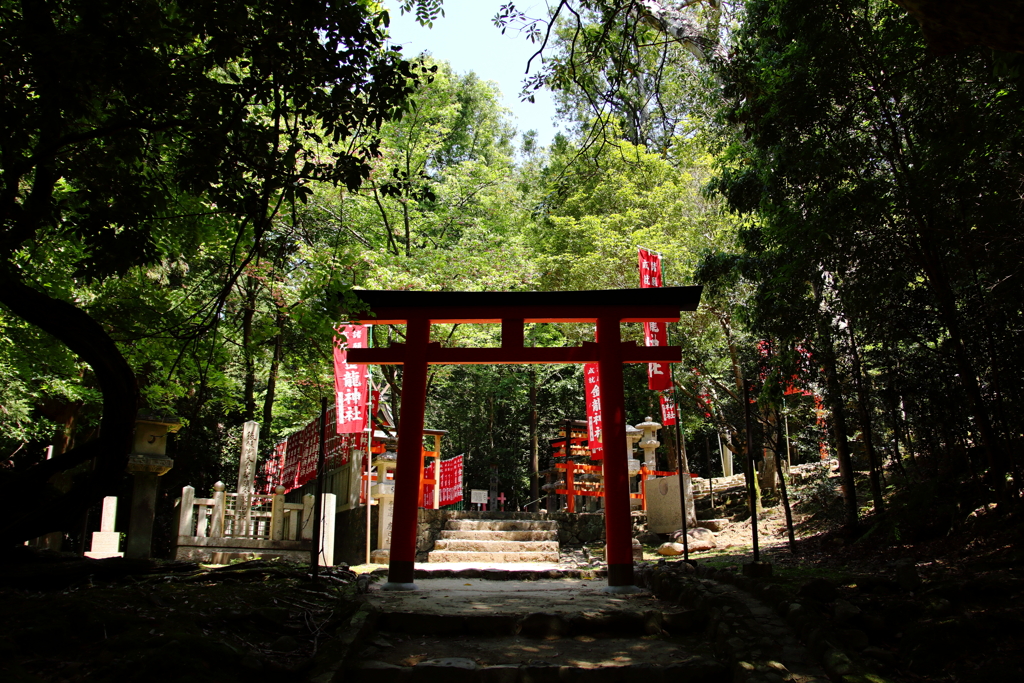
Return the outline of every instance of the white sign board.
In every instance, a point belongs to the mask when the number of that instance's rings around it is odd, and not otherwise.
[[[488,490],[483,490],[471,489],[471,498],[470,502],[474,504],[480,503],[481,504],[486,504],[488,501]]]

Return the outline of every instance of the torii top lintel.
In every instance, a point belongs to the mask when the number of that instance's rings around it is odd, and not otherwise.
[[[525,323],[538,322],[595,322],[600,318],[616,318],[622,322],[674,322],[680,319],[679,311],[695,311],[700,301],[702,286],[546,292],[449,292],[358,290],[354,293],[366,304],[373,317],[353,317],[353,321],[365,324],[402,324],[412,319],[427,319],[434,323],[496,323],[506,320],[521,320]]]
[[[549,292],[441,292],[360,290],[358,295],[376,317],[360,316],[353,318],[364,324],[413,324],[427,328],[433,323],[502,323],[501,348],[441,348],[437,342],[430,343],[428,331],[421,361],[431,364],[568,363],[596,362],[599,356],[598,343],[584,343],[582,347],[524,348],[524,323],[536,322],[672,322],[680,320],[680,310],[697,310],[702,287],[687,287]],[[618,354],[621,363],[680,362],[681,350],[679,346],[641,347],[632,342],[622,342]],[[382,349],[350,349],[347,361],[357,364],[403,364],[411,358],[403,343]]]

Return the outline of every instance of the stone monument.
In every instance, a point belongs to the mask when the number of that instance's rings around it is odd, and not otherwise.
[[[166,456],[167,435],[180,429],[181,423],[153,417],[137,418],[132,452],[126,469],[134,478],[128,537],[124,556],[131,559],[149,559],[151,555],[152,536],[159,476],[166,474],[173,466],[173,460]]]
[[[648,529],[655,533],[668,533],[682,528],[682,517],[680,511],[680,496],[679,491],[680,479],[678,475],[648,479],[645,490],[647,503]],[[663,426],[647,417],[645,422],[637,425],[637,429],[643,429],[643,437],[638,445],[644,449],[647,468],[655,469],[655,449],[661,444],[657,439],[657,430]],[[696,516],[688,472],[683,472],[684,493],[686,497],[687,529],[693,529],[696,524]]]
[[[254,421],[244,422],[236,494],[235,517],[234,522],[233,535],[237,537],[249,537],[253,536],[252,521],[252,504],[255,488],[255,479],[259,434],[259,424]]]
[[[120,533],[115,530],[117,502],[117,497],[110,496],[103,498],[101,517],[100,531],[92,533],[91,551],[85,551],[85,556],[94,559],[100,559],[114,557],[123,557],[125,553],[119,552],[120,538]]]

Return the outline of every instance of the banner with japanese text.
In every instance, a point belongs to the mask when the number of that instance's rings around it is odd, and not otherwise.
[[[641,288],[658,288],[663,286],[661,256],[655,252],[640,248],[638,254]],[[662,362],[648,363],[649,390],[664,391],[672,387],[670,364]],[[644,322],[645,346],[667,346],[667,335],[666,322]]]
[[[334,349],[334,366],[336,401],[336,432],[340,434],[363,433],[366,427],[367,399],[368,392],[367,365],[355,365],[347,363],[347,350],[354,348],[367,348],[368,336],[368,327],[361,325],[348,325],[339,328],[339,334],[345,341],[335,336]]]
[[[660,399],[662,415],[662,424],[665,426],[671,426],[676,424],[677,414],[676,409],[676,405],[672,397],[661,395]]]
[[[602,430],[603,430],[601,411],[599,375],[597,363],[586,363],[584,367],[586,408],[587,414],[589,448],[591,459],[598,460],[604,459],[604,454]],[[572,435],[567,435],[568,442]],[[570,453],[568,447],[565,452]]]
[[[441,461],[439,506],[450,505],[463,500],[463,456],[459,455],[449,459]],[[432,508],[433,500],[434,484],[425,484],[422,506],[426,508]],[[435,473],[434,464],[432,463],[424,467],[424,478],[429,479],[434,479]]]

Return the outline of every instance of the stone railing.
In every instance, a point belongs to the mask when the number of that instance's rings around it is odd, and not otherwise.
[[[285,503],[284,488],[279,486],[271,497],[252,497],[253,504],[245,509],[237,509],[235,504],[238,498],[237,493],[227,493],[223,482],[216,482],[212,498],[196,498],[193,486],[183,487],[179,508],[178,537],[213,538],[256,539],[277,541],[284,540],[307,540],[312,539],[314,496],[310,495],[305,496],[302,503]]]

